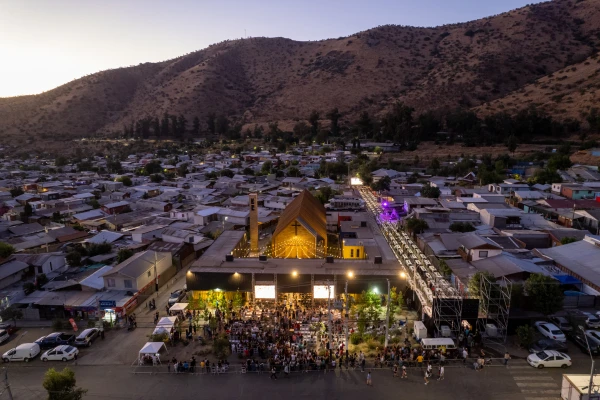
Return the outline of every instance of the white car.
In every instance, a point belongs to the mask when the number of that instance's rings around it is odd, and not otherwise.
[[[547,350],[536,353],[531,353],[527,358],[527,363],[533,367],[541,369],[547,367],[555,367],[566,368],[572,365],[571,360],[569,356],[563,353],[553,350]]]
[[[591,313],[587,312],[583,312],[586,318],[586,323],[588,327],[595,329],[600,328],[600,319],[595,315]]]
[[[78,355],[79,351],[76,347],[67,345],[61,345],[49,350],[42,354],[41,359],[43,361],[66,361],[74,359],[76,355]]]
[[[5,341],[9,340],[10,336],[7,330],[1,329],[0,332],[0,344],[4,343]]]
[[[556,340],[562,342],[566,342],[566,337],[562,331],[557,327],[553,324],[542,321],[536,321],[534,324],[537,330],[544,336],[550,339]]]

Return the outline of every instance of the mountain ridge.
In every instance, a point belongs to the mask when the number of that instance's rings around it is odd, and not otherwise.
[[[119,134],[124,126],[146,117],[159,117],[165,113],[183,115],[190,121],[197,116],[203,123],[209,113],[225,114],[243,125],[279,121],[283,123],[307,118],[313,109],[323,114],[335,107],[339,108],[343,121],[353,121],[362,111],[381,116],[394,102],[401,101],[421,112],[428,111],[441,112],[458,107],[472,108],[482,113],[506,96],[515,96],[520,90],[570,65],[583,63],[595,54],[600,43],[600,0],[555,0],[525,7],[475,21],[428,28],[384,25],[341,38],[304,42],[283,38],[255,38],[227,41],[166,61],[108,70],[86,76],[39,95],[0,98],[0,136],[11,137],[71,138],[99,134]],[[583,118],[568,110],[559,116]]]

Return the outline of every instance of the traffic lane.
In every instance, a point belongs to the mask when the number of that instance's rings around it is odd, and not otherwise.
[[[489,367],[478,373],[468,368],[446,368],[444,381],[432,380],[425,386],[421,369],[411,369],[408,379],[393,378],[390,370],[376,370],[372,371],[373,387],[367,387],[365,383],[366,375],[358,370],[329,373],[310,372],[305,374],[294,373],[285,379],[281,373],[276,381],[271,380],[268,374],[245,374],[197,375],[165,373],[159,374],[130,374],[131,369],[126,367],[93,367],[71,366],[75,372],[78,386],[88,390],[87,397],[99,399],[149,399],[180,398],[197,395],[200,387],[205,398],[249,399],[279,398],[304,399],[319,397],[363,400],[367,398],[388,399],[397,399],[399,391],[404,395],[416,400],[440,398],[454,400],[507,399],[524,399],[522,394],[505,367]],[[23,400],[38,399],[46,394],[42,386],[43,376],[47,369],[33,365],[26,367],[10,368],[9,379],[14,398]]]

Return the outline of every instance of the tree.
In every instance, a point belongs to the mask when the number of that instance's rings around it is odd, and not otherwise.
[[[65,156],[57,156],[55,160],[55,166],[57,167],[61,167],[67,165],[68,160],[67,159]]]
[[[97,199],[93,198],[95,199],[90,200],[89,205],[90,205],[94,208],[92,209],[97,209],[101,206]]]
[[[121,263],[129,258],[134,255],[134,254],[133,250],[125,248],[120,248],[117,254],[117,262],[120,263]]]
[[[13,254],[16,250],[13,246],[9,244],[4,242],[0,242],[0,258],[7,258]]]
[[[264,162],[261,168],[261,172],[267,174],[271,172],[272,166],[272,162],[267,160],[267,161]]]
[[[293,177],[297,177],[301,174],[300,173],[299,169],[293,166],[289,168],[288,168],[287,172],[287,176]]]
[[[478,271],[471,277],[468,283],[468,292],[470,296],[475,298],[480,297],[481,293],[480,294],[481,288],[481,282],[483,277],[486,277],[488,280],[495,281],[494,275],[489,272],[485,271]]]
[[[339,134],[339,120],[341,116],[337,107],[336,107],[330,111],[326,114],[326,117],[331,120],[330,127],[330,132],[332,136],[338,136]]]
[[[374,182],[371,186],[372,189],[378,191],[385,191],[390,189],[391,182],[391,178],[389,176],[385,176],[381,178],[376,182]]]
[[[75,251],[70,251],[65,257],[66,260],[69,266],[73,266],[78,267],[76,266],[81,266],[81,255],[79,252]]]
[[[449,229],[453,232],[459,232],[463,233],[475,231],[475,228],[471,223],[467,222],[453,222],[449,227]]]
[[[535,330],[531,326],[527,325],[522,325],[517,327],[516,332],[519,342],[520,346],[529,350],[529,346],[533,343],[535,335]]]
[[[47,283],[50,281],[46,275],[47,274],[42,273],[42,274],[36,276],[35,282],[38,289],[42,287]]]
[[[562,245],[564,245],[578,241],[577,240],[577,239],[573,237],[563,237],[560,241]]]
[[[311,133],[313,136],[318,134],[319,130],[319,120],[320,116],[318,112],[315,110],[313,110],[310,115],[308,120],[311,127]]]
[[[182,113],[181,113],[177,119],[177,124],[176,135],[180,137],[181,138],[183,138],[187,130],[187,120]]]
[[[533,273],[530,276],[525,283],[525,290],[528,298],[532,301],[534,310],[546,315],[552,314],[561,309],[564,294],[559,282],[553,278],[542,274]]]
[[[226,134],[229,128],[229,122],[228,118],[224,115],[220,114],[217,118],[215,122],[215,132],[220,135]]]
[[[513,135],[511,135],[507,140],[506,145],[509,152],[514,154],[515,150],[516,150],[518,145],[516,137]]]
[[[209,133],[214,135],[216,132],[216,114],[213,112],[212,112],[207,115],[207,120],[206,120]]]
[[[23,215],[26,217],[32,216],[33,215],[33,211],[32,206],[28,203],[26,203],[24,207]]]
[[[185,177],[188,172],[188,163],[182,163],[177,169],[177,174],[181,177]]]
[[[418,234],[423,233],[426,229],[430,228],[429,227],[426,221],[421,219],[415,218],[411,218],[405,221],[405,226],[408,231],[413,233],[414,234]]]
[[[25,193],[21,187],[16,187],[11,189],[10,188],[10,193],[13,198],[17,197]]]
[[[389,319],[389,324],[392,325],[395,320],[395,314],[397,310],[402,308],[403,304],[403,295],[401,291],[398,291],[396,287],[392,287],[390,290]]]
[[[150,175],[162,172],[162,166],[160,161],[156,160],[153,160],[149,162],[144,166],[145,175]]]
[[[151,182],[156,183],[161,183],[164,179],[164,177],[162,175],[158,174],[154,174],[150,176],[150,178]]]
[[[76,382],[75,373],[70,368],[66,367],[62,371],[58,371],[51,367],[45,374],[43,382],[43,386],[48,392],[48,400],[78,400],[82,399],[87,390],[77,387]]]
[[[571,167],[572,163],[568,155],[560,154],[555,154],[549,158],[547,165],[547,168],[551,170],[565,170]]]
[[[432,173],[437,174],[437,172],[440,168],[440,163],[438,159],[437,158],[433,158],[430,164],[430,169],[434,172]]]
[[[117,179],[118,182],[122,182],[124,186],[129,187],[133,185],[131,178],[128,176],[122,176]]]
[[[357,127],[358,133],[361,137],[371,138],[373,135],[373,122],[370,117],[368,111],[363,111],[358,119],[355,123],[356,127]]]
[[[161,135],[166,136],[170,135],[169,134],[169,115],[168,113],[164,113],[163,118],[162,116],[160,127],[160,131]]]
[[[196,137],[199,133],[200,129],[200,121],[198,117],[196,115],[193,120],[192,127],[192,132]]]
[[[429,198],[438,198],[441,194],[441,190],[437,187],[431,186],[431,184],[428,184],[423,187],[420,192],[422,197]]]
[[[3,321],[7,321],[12,320],[14,325],[16,325],[16,320],[24,318],[23,317],[23,313],[21,309],[17,308],[13,305],[11,305],[1,311],[0,312],[0,317],[1,317]]]

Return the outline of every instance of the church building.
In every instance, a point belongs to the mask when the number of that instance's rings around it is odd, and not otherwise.
[[[280,217],[278,224],[272,238],[272,246],[271,257],[278,258],[297,258],[301,259],[310,258],[325,258],[327,246],[326,213],[324,206],[305,189],[287,206]]]

